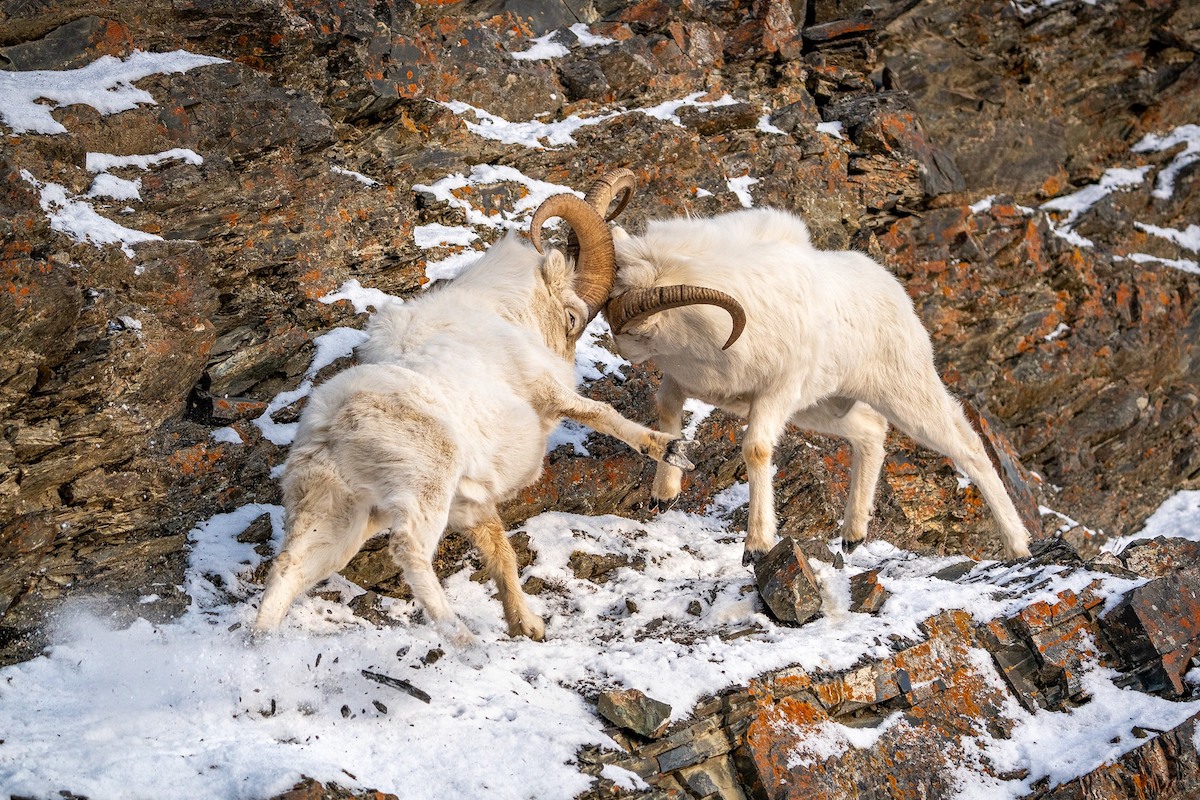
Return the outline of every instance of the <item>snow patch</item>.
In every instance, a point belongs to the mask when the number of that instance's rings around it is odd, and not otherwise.
[[[844,138],[842,134],[844,124],[840,121],[820,122],[816,127],[816,131],[827,134],[839,139]]]
[[[560,58],[569,54],[569,48],[553,40],[557,32],[552,32],[533,39],[533,46],[524,51],[514,52],[510,54],[513,59],[520,60],[547,60],[555,58]]]
[[[117,244],[128,259],[134,259],[134,245],[150,241],[163,241],[161,236],[123,226],[97,213],[89,203],[70,194],[64,186],[51,182],[40,182],[28,170],[22,169],[20,173],[23,179],[38,189],[40,206],[47,215],[52,229],[70,236],[74,241],[90,243],[98,248],[108,244]]]
[[[1066,211],[1066,217],[1057,225],[1050,225],[1055,233],[1077,246],[1092,247],[1094,242],[1074,232],[1074,227],[1082,215],[1103,199],[1119,190],[1132,188],[1143,183],[1151,167],[1146,166],[1135,168],[1111,168],[1105,171],[1099,182],[1085,187],[1071,194],[1054,198],[1042,204],[1040,208],[1045,211]]]
[[[759,182],[759,179],[747,175],[735,178],[727,179],[727,188],[736,195],[741,205],[746,208],[753,208],[753,198],[750,192],[750,187]]]
[[[106,173],[116,169],[135,167],[145,171],[166,161],[177,160],[197,166],[203,164],[204,159],[194,151],[186,148],[173,148],[159,153],[127,155],[123,156],[101,153],[88,152],[85,157],[85,166],[88,171],[94,173]]]
[[[89,105],[102,115],[112,115],[144,105],[156,105],[151,93],[133,86],[133,82],[155,74],[182,73],[198,67],[225,62],[223,59],[177,50],[164,53],[135,51],[123,60],[110,56],[104,56],[83,67],[66,70],[0,71],[0,120],[15,133],[62,134],[68,130],[51,115],[55,109],[77,104]]]
[[[1161,504],[1145,522],[1141,530],[1128,536],[1118,537],[1106,543],[1102,549],[1109,552],[1120,553],[1133,542],[1160,536],[1179,538],[1200,542],[1200,490],[1185,490],[1174,494]]]
[[[1132,147],[1134,153],[1155,152],[1163,152],[1181,145],[1185,146],[1158,175],[1153,196],[1159,199],[1168,199],[1175,193],[1175,182],[1180,172],[1200,160],[1200,125],[1191,124],[1178,127],[1164,135],[1148,134]]]
[[[330,167],[331,171],[337,174],[349,177],[366,186],[374,186],[379,185],[378,181],[361,173],[334,165]]]
[[[547,122],[536,120],[513,122],[462,101],[443,102],[444,106],[460,116],[472,113],[477,121],[464,120],[469,130],[484,138],[508,144],[517,144],[533,149],[567,146],[576,144],[573,134],[582,128],[597,125],[626,114],[639,113],[680,126],[682,122],[676,113],[683,107],[709,108],[733,104],[739,102],[727,94],[715,101],[703,101],[704,92],[695,92],[681,99],[671,100],[652,106],[635,109],[623,109],[585,118],[574,114],[562,120]]]
[[[1140,222],[1134,222],[1137,228],[1147,233],[1170,241],[1184,249],[1194,252],[1200,252],[1200,225],[1191,224],[1184,230],[1161,227]]]
[[[415,243],[418,247],[427,248],[450,246],[466,246],[480,237],[471,229],[463,226],[449,226],[437,223],[433,223],[416,227],[413,234]]]
[[[342,300],[347,300],[351,302],[357,313],[365,313],[373,309],[378,311],[393,303],[403,302],[399,298],[385,293],[380,290],[372,288],[364,288],[357,279],[351,279],[343,283],[339,289],[319,298],[320,302],[329,304]]]
[[[568,28],[576,37],[581,46],[587,48],[587,47],[600,46],[615,43],[615,39],[593,33],[586,23],[576,23]]]
[[[1195,274],[1200,274],[1200,262],[1187,259],[1171,259],[1149,254],[1137,253],[1132,253],[1124,257],[1115,256],[1113,260],[1120,260],[1124,258],[1139,264],[1157,263],[1168,267]]]

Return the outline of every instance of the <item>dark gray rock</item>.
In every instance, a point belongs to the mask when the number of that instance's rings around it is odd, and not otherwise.
[[[815,617],[821,611],[822,603],[818,584],[804,553],[796,541],[789,537],[783,537],[772,550],[755,565],[755,576],[760,595],[772,615],[782,622],[799,625]]]
[[[601,693],[598,702],[598,711],[606,719],[616,725],[646,738],[657,739],[664,734],[670,722],[671,710],[670,706],[647,696],[638,689],[605,691]]]

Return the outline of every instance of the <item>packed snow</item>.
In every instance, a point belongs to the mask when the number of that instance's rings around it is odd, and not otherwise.
[[[40,658],[0,670],[0,792],[47,796],[61,789],[96,797],[215,796],[252,799],[282,792],[304,775],[353,787],[371,787],[412,798],[459,796],[570,798],[590,784],[573,763],[579,746],[611,745],[588,698],[601,688],[632,686],[672,705],[674,719],[684,718],[700,698],[769,670],[797,663],[810,670],[850,668],[861,658],[889,655],[888,636],[919,638],[918,622],[946,608],[969,608],[978,621],[1014,612],[1035,599],[1006,596],[1005,585],[1031,576],[1047,581],[1046,594],[1098,578],[1114,598],[1132,583],[1098,573],[1056,580],[1055,568],[991,569],[984,580],[953,583],[929,577],[953,559],[921,558],[873,540],[850,557],[842,575],[877,567],[892,596],[879,616],[849,613],[794,629],[777,626],[765,615],[740,562],[741,542],[725,516],[747,498],[739,483],[702,515],[671,511],[651,521],[546,513],[522,525],[538,557],[522,577],[538,577],[551,588],[530,602],[547,619],[547,642],[508,639],[491,586],[472,581],[469,566],[445,581],[452,605],[481,639],[477,651],[457,652],[444,643],[411,602],[383,599],[389,623],[377,627],[352,614],[346,602],[362,591],[339,577],[295,605],[281,634],[255,647],[245,637],[259,589],[249,578],[262,557],[238,538],[257,518],[268,518],[276,548],[282,537],[280,507],[253,504],[199,523],[191,533],[192,549],[185,587],[194,602],[179,621],[117,629],[83,600],[61,617],[52,647]],[[965,796],[1017,797],[1042,775],[1057,784],[1141,744],[1132,727],[1167,730],[1200,708],[1200,703],[1172,703],[1114,687],[1111,674],[1096,668],[1084,678],[1096,701],[1068,713],[1010,711],[1019,723],[1012,739],[985,740],[978,746],[992,763],[1030,769],[1025,780],[987,783],[992,795],[966,791],[984,779],[968,772],[960,776]],[[568,563],[576,551],[625,557],[629,564],[600,585],[576,578]],[[814,748],[864,747],[876,732],[854,732],[834,723]],[[366,678],[364,670],[408,681],[431,698],[429,703]],[[691,602],[700,602],[700,616],[688,612]]]

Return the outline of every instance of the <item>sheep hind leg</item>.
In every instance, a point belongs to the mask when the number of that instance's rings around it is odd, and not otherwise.
[[[253,635],[260,636],[278,629],[296,597],[346,566],[365,541],[380,528],[370,516],[370,509],[346,495],[333,501],[335,506],[329,514],[317,514],[307,510],[298,512],[288,532],[283,549],[275,558],[269,573],[252,631]]]
[[[448,516],[449,500],[447,496],[438,513],[432,513],[414,504],[406,504],[402,507],[390,509],[391,528],[389,552],[396,564],[401,567],[404,577],[414,595],[438,630],[453,645],[459,648],[470,648],[475,642],[474,637],[450,607],[448,599],[432,565],[437,546],[445,529]]]
[[[839,399],[823,403],[794,415],[791,422],[799,428],[846,438],[851,446],[850,484],[841,528],[842,548],[847,553],[853,552],[865,538],[873,511],[876,488],[886,453],[885,442],[888,424],[886,418],[865,403]]]
[[[980,438],[968,421],[959,403],[938,382],[935,390],[931,388],[925,395],[902,409],[893,407],[886,414],[892,423],[922,444],[950,458],[977,486],[997,520],[1006,558],[1029,557],[1029,535],[1002,481],[987,454]]]
[[[508,628],[510,637],[525,636],[536,641],[544,641],[545,625],[541,617],[533,613],[528,607],[524,593],[519,584],[516,555],[497,515],[492,511],[481,524],[469,529],[468,534],[479,551],[499,594]]]

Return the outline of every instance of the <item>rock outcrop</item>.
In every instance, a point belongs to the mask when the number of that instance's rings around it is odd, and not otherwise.
[[[790,207],[805,215],[819,246],[866,250],[901,277],[933,337],[944,381],[970,408],[1037,535],[1060,536],[1090,560],[1104,537],[1129,533],[1171,492],[1200,485],[1200,302],[1195,221],[1200,218],[1200,7],[1188,1],[916,3],[887,0],[657,0],[530,3],[516,0],[290,2],[1,0],[0,113],[13,110],[21,74],[128,62],[135,53],[187,51],[221,61],[149,72],[89,99],[30,98],[56,132],[0,118],[0,664],[29,658],[45,644],[45,622],[66,597],[104,595],[115,618],[169,619],[183,610],[187,533],[198,521],[250,502],[278,502],[273,473],[287,453],[264,425],[294,422],[304,401],[272,403],[345,362],[306,375],[323,333],[365,321],[352,301],[321,302],[349,280],[402,297],[419,291],[439,265],[495,238],[536,181],[579,188],[608,167],[632,167],[641,187],[621,222],[634,229],[648,216],[715,213],[749,203]],[[933,656],[901,650],[867,679],[778,673],[696,712],[698,730],[634,747],[635,772],[671,775],[671,790],[702,798],[751,773],[766,785],[780,770],[767,729],[777,717],[803,727],[901,708],[913,727],[883,732],[879,747],[941,758],[907,732],[940,725],[962,694],[997,713],[1007,696],[1030,708],[1072,702],[1080,654],[1119,664],[1141,690],[1181,694],[1181,667],[1196,655],[1194,573],[1162,566],[1174,557],[1155,544],[1110,566],[1154,578],[1101,620],[1085,591],[1025,617],[974,627],[953,611],[928,622]],[[946,460],[892,433],[872,532],[914,552],[991,557],[999,552],[986,506]],[[598,437],[583,457],[563,448],[549,454],[543,479],[504,509],[509,524],[549,509],[645,516],[651,466]],[[848,489],[849,446],[794,431],[778,447],[775,484],[783,534],[835,531]],[[687,476],[679,508],[699,511],[742,476],[739,421],[717,411],[698,424],[697,470]],[[1169,756],[1180,772],[1161,786],[1195,788],[1195,754],[1181,728],[1046,797],[1119,796],[1122,768],[1154,774]],[[644,422],[652,419],[653,369],[592,380],[583,390]],[[367,547],[346,574],[372,591],[403,595],[407,589],[381,551]],[[853,770],[810,773],[814,785],[846,788],[876,751],[853,751]],[[413,234],[429,225],[471,227],[476,241],[419,241]],[[984,686],[970,655],[983,647],[1002,668],[1006,687]],[[467,546],[451,535],[438,556],[443,574],[462,568]],[[860,609],[879,608],[885,590],[865,577],[854,588]],[[1096,637],[1097,650],[1063,649],[1064,625]],[[513,58],[545,38],[555,58]],[[117,114],[107,103],[134,88],[143,92]],[[266,549],[270,530],[250,528],[245,539]],[[83,220],[132,232],[105,239]],[[876,696],[829,698],[870,685]]]

